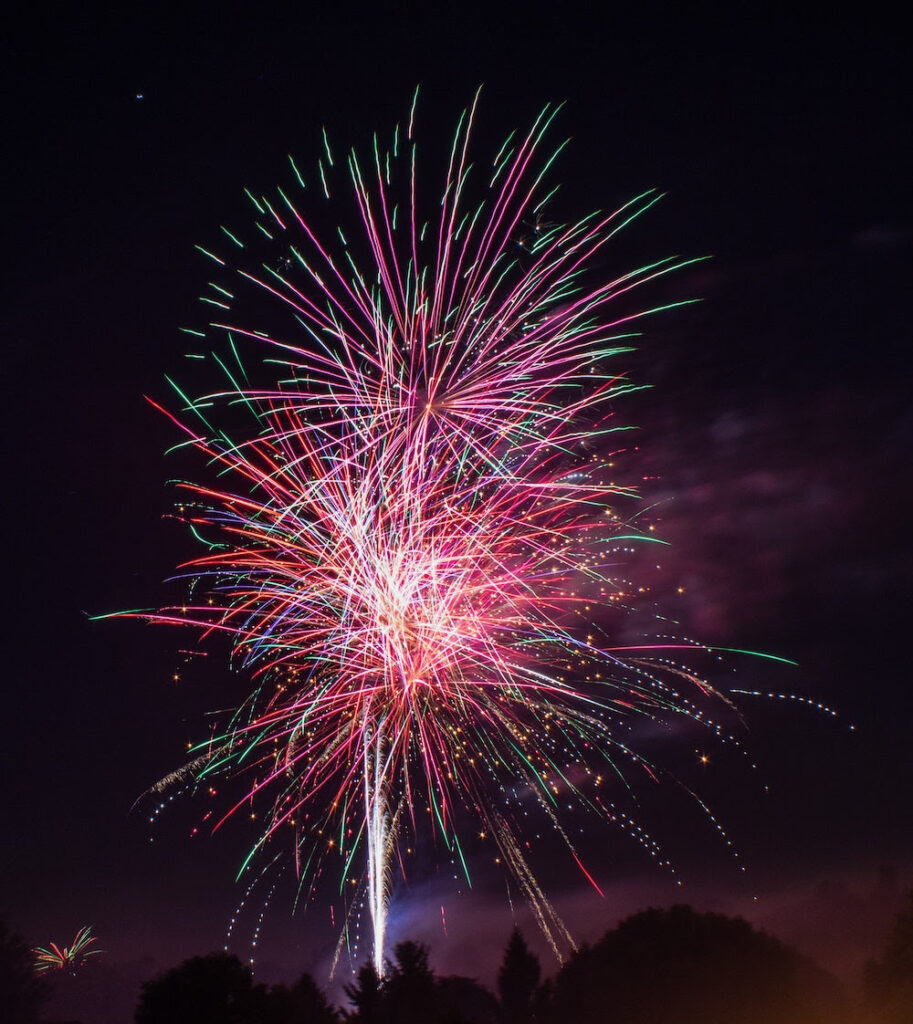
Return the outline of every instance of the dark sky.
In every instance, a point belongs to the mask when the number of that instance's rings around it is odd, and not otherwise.
[[[163,374],[179,371],[185,347],[176,328],[192,319],[207,269],[192,249],[244,215],[240,188],[278,182],[288,152],[316,161],[323,124],[340,150],[401,119],[420,81],[420,146],[441,147],[478,84],[484,83],[479,149],[529,121],[546,101],[567,101],[556,132],[573,138],[558,167],[561,215],[573,218],[658,186],[668,197],[620,238],[614,257],[628,264],[673,252],[714,257],[676,280],[668,297],[705,300],[651,323],[629,368],[654,388],[631,398],[625,416],[641,427],[638,458],[670,542],[669,579],[686,591],[674,611],[701,641],[793,657],[800,667],[738,661],[744,688],[801,695],[839,710],[836,720],[789,700],[746,700],[744,740],[761,767],[748,773],[722,752],[695,776],[695,736],[651,740],[658,755],[693,777],[749,866],[741,874],[704,820],[669,797],[640,790],[638,813],[672,854],[684,885],[678,890],[629,843],[595,825],[586,854],[608,897],[601,901],[570,865],[547,867],[555,900],[579,939],[592,938],[629,911],[677,899],[750,917],[849,977],[878,943],[913,876],[908,625],[910,436],[908,129],[910,114],[899,28],[873,16],[813,22],[737,11],[702,21],[661,12],[585,14],[582,9],[490,6],[484,17],[416,9],[359,16],[337,4],[292,17],[230,4],[186,17],[135,4],[109,17],[39,18],[8,43],[4,62],[6,255],[3,283],[8,612],[2,731],[0,911],[33,942],[64,941],[91,922],[108,953],[73,999],[103,1007],[87,1020],[127,1019],[133,980],[220,944],[241,891],[231,880],[246,846],[237,831],[192,840],[193,801],[164,815],[153,842],[133,802],[205,729],[205,712],[231,703],[219,672],[174,684],[183,636],[129,622],[90,623],[88,615],[167,600],[164,579],[188,549],[183,533],[169,520],[172,428],[141,397],[167,398]],[[393,935],[428,940],[436,965],[488,979],[513,921],[503,884],[484,870],[473,894],[459,894],[449,864],[429,851],[423,869],[396,893]],[[291,921],[282,881],[261,931],[260,975],[272,981],[311,968],[323,982],[334,938],[326,903]],[[246,957],[260,904],[239,923],[234,950]]]

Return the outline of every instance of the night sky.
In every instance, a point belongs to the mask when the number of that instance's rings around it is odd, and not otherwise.
[[[607,897],[601,900],[557,846],[544,842],[539,864],[549,890],[578,940],[594,939],[627,912],[676,901],[747,916],[853,983],[913,883],[913,777],[907,732],[913,711],[909,670],[910,490],[909,173],[904,142],[911,116],[898,28],[879,18],[816,22],[736,12],[699,22],[655,10],[594,18],[581,9],[489,6],[484,16],[416,8],[358,18],[338,4],[291,18],[231,4],[181,18],[135,4],[129,13],[37,20],[5,44],[4,343],[7,608],[0,758],[0,912],[33,943],[67,942],[81,925],[92,923],[106,952],[72,996],[87,1021],[128,1020],[138,981],[193,954],[219,948],[242,889],[232,881],[248,841],[243,827],[190,838],[200,805],[176,801],[152,834],[133,801],[181,761],[186,744],[206,733],[206,712],[237,704],[243,681],[210,668],[174,681],[187,635],[130,621],[91,622],[89,616],[169,600],[168,574],[191,550],[171,511],[174,428],[142,399],[168,400],[164,373],[180,375],[186,346],[177,328],[194,320],[207,269],[192,246],[247,218],[241,187],[271,188],[285,172],[286,153],[314,164],[325,124],[336,149],[360,146],[404,117],[420,82],[419,150],[446,146],[459,112],[484,82],[475,152],[487,154],[511,127],[525,127],[547,101],[566,102],[553,135],[573,138],[555,170],[560,218],[574,219],[657,186],[667,198],[618,238],[612,257],[621,267],[674,253],[714,257],[661,286],[662,300],[703,299],[652,321],[627,364],[634,379],[654,386],[627,399],[622,414],[640,428],[632,470],[659,508],[671,605],[685,632],[711,644],[773,652],[800,664],[736,660],[738,686],[808,698],[838,710],[835,718],[790,700],[745,699],[742,737],[760,767],[753,773],[723,748],[700,765],[703,737],[683,731],[642,738],[650,753],[700,791],[741,852],[743,873],[695,807],[666,788],[636,784],[637,813],[674,859],[682,887],[652,865],[637,845],[596,822],[582,848]],[[436,968],[490,980],[514,919],[539,949],[534,923],[478,848],[476,888],[466,894],[445,854],[429,845],[393,896],[392,937],[428,941]],[[257,977],[273,982],[309,968],[323,984],[335,939],[326,898],[292,920],[288,878],[262,922]],[[261,905],[255,900],[238,925],[231,949],[247,958]]]

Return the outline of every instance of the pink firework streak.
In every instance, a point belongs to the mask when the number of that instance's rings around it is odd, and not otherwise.
[[[226,384],[195,399],[178,390],[184,409],[170,417],[217,472],[215,486],[183,482],[182,516],[210,550],[182,568],[193,584],[186,604],[132,615],[225,636],[256,686],[231,721],[173,776],[208,784],[219,774],[245,775],[248,790],[219,824],[255,796],[268,801],[267,823],[241,869],[278,834],[292,835],[298,876],[313,880],[329,856],[339,857],[342,878],[356,882],[347,917],[366,901],[373,926],[373,962],[381,974],[392,869],[404,836],[430,830],[470,876],[457,827],[470,813],[495,844],[556,951],[571,938],[535,879],[507,793],[537,802],[590,880],[561,823],[558,796],[626,828],[625,820],[600,793],[601,773],[622,763],[651,767],[616,735],[624,719],[678,715],[717,728],[679,688],[694,687],[694,700],[717,696],[707,683],[654,650],[622,649],[610,626],[638,589],[617,577],[621,548],[657,542],[649,532],[630,528],[616,506],[637,496],[612,480],[613,401],[634,387],[611,366],[630,346],[638,318],[625,298],[631,290],[693,261],[668,258],[594,286],[590,268],[615,234],[659,198],[647,192],[610,215],[594,214],[573,225],[544,225],[540,212],[552,193],[542,183],[556,153],[539,152],[555,110],[546,107],[527,135],[511,135],[489,164],[468,163],[475,103],[456,130],[441,197],[422,214],[412,120],[364,164],[353,151],[345,161],[357,212],[353,227],[320,239],[299,208],[311,193],[293,161],[294,185],[251,199],[257,218],[250,242],[225,229],[226,247],[243,265],[204,249],[216,267],[206,306],[215,313],[194,357],[216,362]],[[270,383],[253,384],[237,348],[259,347]],[[337,167],[328,143],[315,179],[320,204]],[[224,357],[201,349],[211,334],[223,335]],[[272,257],[252,268],[250,249],[267,244]],[[662,857],[652,839],[631,828],[653,857]]]

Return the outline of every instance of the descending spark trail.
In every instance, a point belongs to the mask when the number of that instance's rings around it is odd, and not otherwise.
[[[594,286],[593,263],[616,233],[659,198],[649,191],[614,212],[563,225],[543,223],[544,178],[556,154],[536,158],[555,111],[546,107],[526,136],[511,134],[488,168],[468,161],[475,104],[459,121],[434,219],[423,219],[413,126],[395,132],[389,150],[376,139],[370,165],[351,153],[346,161],[358,219],[330,242],[298,211],[305,180],[292,160],[295,184],[266,197],[247,192],[257,214],[253,242],[222,228],[239,263],[200,246],[216,270],[204,302],[214,315],[193,357],[215,362],[227,384],[196,399],[176,387],[184,408],[171,418],[218,472],[214,485],[182,482],[181,515],[209,551],[184,566],[191,593],[182,605],[133,615],[229,636],[237,662],[251,670],[256,687],[225,729],[193,751],[189,774],[204,784],[225,773],[247,776],[248,792],[219,822],[262,793],[272,793],[268,821],[242,868],[278,834],[291,832],[299,878],[313,880],[328,856],[340,856],[342,879],[352,879],[371,914],[374,963],[382,974],[392,864],[402,836],[430,829],[470,876],[456,826],[469,811],[493,840],[554,947],[571,940],[528,864],[509,794],[525,788],[592,882],[560,821],[557,794],[626,829],[626,818],[600,795],[601,768],[620,774],[624,762],[656,773],[620,736],[631,716],[681,716],[720,732],[695,702],[718,697],[708,683],[669,659],[669,648],[620,647],[618,619],[637,598],[637,587],[619,576],[623,548],[657,542],[648,531],[632,529],[617,508],[636,494],[615,481],[611,458],[615,400],[635,387],[610,367],[614,356],[629,351],[637,320],[657,309],[631,312],[629,292],[692,261],[666,258]],[[242,343],[261,349],[270,377],[255,384],[238,351]],[[337,166],[326,138],[317,187],[329,197]],[[653,857],[663,856],[640,828],[630,830]],[[222,335],[224,354],[201,348],[211,334]],[[263,244],[271,255],[257,264],[252,256]]]

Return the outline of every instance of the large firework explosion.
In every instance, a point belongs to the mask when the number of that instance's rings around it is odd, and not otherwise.
[[[614,404],[634,386],[614,369],[647,312],[628,301],[631,291],[692,261],[670,257],[594,284],[593,275],[614,235],[659,198],[646,192],[611,214],[594,213],[571,225],[547,223],[543,212],[554,191],[544,183],[556,152],[541,149],[555,109],[545,108],[526,135],[511,135],[488,163],[469,163],[475,105],[458,121],[443,187],[429,204],[421,194],[412,117],[363,162],[353,150],[340,165],[326,140],[314,179],[306,181],[290,157],[290,184],[267,196],[247,192],[256,216],[248,237],[224,227],[223,247],[202,248],[214,271],[204,302],[213,315],[190,356],[218,367],[222,386],[194,398],[176,386],[183,408],[169,415],[214,469],[212,484],[181,482],[180,514],[208,550],[182,568],[191,585],[185,602],[140,616],[229,637],[235,661],[252,679],[251,695],[217,734],[192,751],[190,765],[169,777],[206,785],[225,774],[247,779],[243,798],[227,809],[222,822],[253,797],[267,802],[266,822],[243,867],[278,837],[291,846],[302,885],[335,858],[348,895],[346,922],[365,905],[371,914],[374,964],[382,972],[391,873],[407,836],[431,833],[470,876],[460,833],[467,819],[492,840],[553,946],[572,941],[529,866],[518,803],[533,800],[593,885],[563,822],[568,805],[628,828],[600,783],[632,766],[654,769],[627,741],[631,718],[685,716],[721,735],[702,704],[719,698],[708,682],[674,659],[688,643],[654,638],[632,645],[619,624],[643,590],[623,577],[624,551],[658,542],[646,525],[637,529],[637,495],[616,481],[611,452],[623,446]],[[301,211],[327,199],[345,172],[345,227],[321,233]],[[639,827],[630,832],[659,860],[659,848]]]

